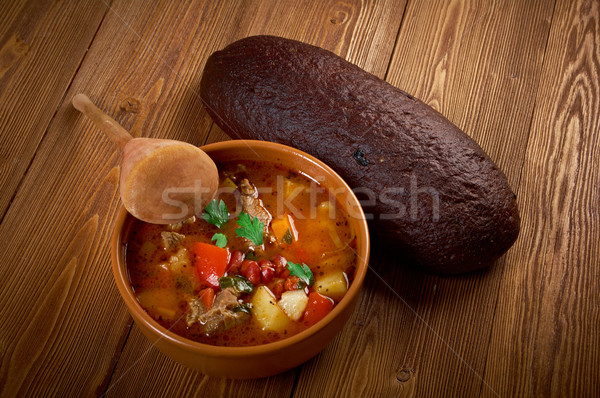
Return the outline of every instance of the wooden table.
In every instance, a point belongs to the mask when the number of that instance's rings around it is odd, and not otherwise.
[[[2,0],[0,7],[0,242],[1,396],[189,396],[345,396],[481,396],[600,397],[600,36],[600,2],[581,0],[430,1],[420,0],[346,1],[312,0],[167,1],[91,0],[84,1]],[[430,104],[479,142],[504,172],[517,195],[522,218],[520,237],[512,249],[487,271],[452,277],[435,276],[407,267],[382,245],[374,243],[371,265],[357,310],[341,334],[319,355],[301,367],[267,379],[240,381],[210,378],[173,363],[150,345],[130,318],[113,282],[108,244],[119,203],[118,184],[120,156],[116,147],[69,104],[74,94],[82,91],[136,135],[181,139],[197,145],[229,138],[213,124],[199,100],[198,85],[207,56],[239,38],[256,34],[272,34],[305,41],[328,49]]]

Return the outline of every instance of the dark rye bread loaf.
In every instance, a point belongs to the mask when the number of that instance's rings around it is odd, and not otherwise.
[[[459,273],[487,267],[509,248],[517,238],[520,220],[514,196],[504,175],[477,144],[438,112],[406,93],[326,50],[299,42],[271,36],[256,36],[242,39],[211,55],[207,62],[201,81],[201,97],[209,113],[220,127],[233,138],[259,139],[287,144],[316,156],[337,171],[357,192],[370,219],[370,232],[384,238],[424,268],[439,273]]]

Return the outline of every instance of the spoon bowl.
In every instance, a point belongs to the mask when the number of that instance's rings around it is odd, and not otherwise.
[[[182,221],[201,211],[213,197],[217,189],[219,180],[217,167],[210,157],[199,148],[191,144],[175,140],[144,138],[133,138],[124,128],[94,105],[85,94],[78,94],[72,99],[73,106],[87,116],[110,138],[122,148],[123,154],[120,175],[120,195],[125,208],[135,217],[146,222],[158,224],[167,224]]]

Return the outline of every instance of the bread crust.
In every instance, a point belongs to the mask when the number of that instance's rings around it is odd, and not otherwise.
[[[426,270],[448,274],[467,272],[488,266],[506,251],[518,237],[520,219],[514,195],[504,175],[477,143],[435,110],[408,94],[326,50],[300,42],[272,36],[253,36],[238,41],[211,55],[206,64],[201,82],[200,93],[208,112],[219,126],[233,138],[257,139],[277,142],[295,147],[317,157],[332,167],[353,187],[375,196],[375,205],[363,205],[365,213],[373,216],[369,222],[371,232],[382,237]]]

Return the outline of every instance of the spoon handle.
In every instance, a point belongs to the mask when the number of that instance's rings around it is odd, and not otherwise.
[[[127,142],[133,138],[128,132],[113,119],[102,111],[84,94],[78,94],[73,97],[72,102],[73,106],[93,121],[96,126],[100,129],[114,142],[123,148],[127,143]]]

